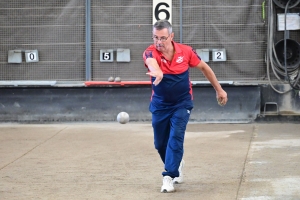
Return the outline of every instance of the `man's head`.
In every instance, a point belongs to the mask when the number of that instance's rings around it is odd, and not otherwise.
[[[171,46],[172,48],[172,43],[171,41],[173,40],[174,34],[172,31],[172,25],[166,20],[158,20],[153,26],[153,35],[154,45],[155,45],[157,50],[162,52],[166,52]]]

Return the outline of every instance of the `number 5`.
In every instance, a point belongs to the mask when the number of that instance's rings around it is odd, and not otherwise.
[[[105,60],[109,60],[110,58],[110,53],[104,53],[103,56],[104,61]]]

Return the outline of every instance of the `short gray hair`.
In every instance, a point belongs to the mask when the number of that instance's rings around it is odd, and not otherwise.
[[[168,20],[162,19],[164,20],[159,20],[153,25],[153,29],[154,28],[157,30],[161,30],[165,28],[167,28],[170,35],[172,32],[172,26]]]

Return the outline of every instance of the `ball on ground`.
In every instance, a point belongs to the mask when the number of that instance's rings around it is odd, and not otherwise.
[[[120,112],[117,116],[117,121],[121,124],[125,124],[129,122],[129,114],[125,112]]]

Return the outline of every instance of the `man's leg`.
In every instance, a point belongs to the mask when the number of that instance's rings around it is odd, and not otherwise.
[[[169,176],[173,178],[179,176],[179,172],[178,169],[183,156],[184,148],[183,150],[185,132],[186,128],[190,115],[191,111],[184,108],[180,108],[175,111],[172,116],[170,120],[171,126],[169,139],[166,152],[165,164],[165,168],[166,172],[163,172],[163,176]]]
[[[164,164],[165,162],[165,160],[166,150],[169,138],[170,132],[170,114],[160,112],[159,114],[155,113],[156,114],[152,114],[152,125],[154,133],[154,145],[158,152]]]
[[[157,112],[154,114],[152,114],[152,124],[154,132],[154,144],[163,162],[164,164],[165,162],[165,158],[170,132],[170,118],[171,116],[169,112],[160,112],[158,115]],[[164,176],[163,179],[163,184],[161,188],[161,192],[165,193],[174,192],[175,190],[174,186],[173,185],[173,178],[169,176]]]

